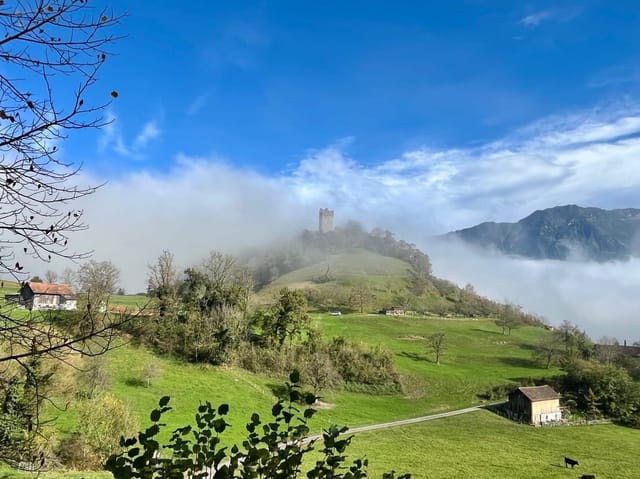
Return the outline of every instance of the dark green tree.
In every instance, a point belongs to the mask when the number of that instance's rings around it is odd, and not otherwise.
[[[285,287],[280,290],[280,294],[278,300],[262,318],[262,326],[263,334],[275,341],[278,345],[282,346],[287,339],[292,342],[295,337],[308,328],[310,320],[307,310],[307,302],[303,291],[299,290],[292,290]]]
[[[594,355],[594,347],[592,341],[586,333],[582,331],[575,325],[566,320],[554,331],[554,335],[562,345],[564,352],[561,361],[562,365],[567,368],[572,364],[580,360],[588,360]]]
[[[558,362],[562,356],[562,345],[557,335],[551,334],[546,334],[540,338],[536,344],[533,354],[536,361],[541,364],[547,369]]]

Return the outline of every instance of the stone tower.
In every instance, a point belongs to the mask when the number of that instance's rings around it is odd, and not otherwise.
[[[329,232],[334,230],[333,220],[334,218],[334,211],[327,208],[320,208],[319,213],[319,229],[320,233],[324,233]]]

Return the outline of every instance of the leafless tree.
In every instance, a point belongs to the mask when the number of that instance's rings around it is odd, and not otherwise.
[[[155,264],[149,266],[147,289],[148,294],[159,302],[159,312],[160,316],[171,315],[174,311],[176,307],[178,299],[179,276],[175,264],[174,256],[169,250],[164,250],[157,259]]]
[[[619,341],[615,337],[603,336],[598,341],[596,347],[596,353],[598,360],[606,364],[610,365],[619,354]]]
[[[236,261],[234,257],[229,255],[224,254],[218,251],[211,251],[206,259],[202,263],[200,269],[216,287],[225,286],[235,279],[236,271],[237,273]]]
[[[147,291],[151,295],[160,297],[168,294],[175,296],[179,279],[178,272],[176,267],[173,253],[165,249],[159,256],[155,264],[149,266]]]
[[[558,336],[551,334],[546,334],[540,338],[537,343],[533,354],[534,358],[538,363],[543,364],[546,369],[548,369],[562,357],[562,341]]]
[[[86,295],[90,304],[98,306],[104,306],[110,295],[115,293],[118,287],[120,278],[120,273],[116,266],[110,261],[104,261],[100,262],[91,260],[81,265],[77,274],[77,279],[80,291]]]
[[[67,267],[63,271],[60,277],[62,283],[67,285],[74,289],[76,288],[77,278],[77,272],[71,268]]]
[[[23,258],[29,256],[48,261],[54,256],[76,259],[85,258],[88,253],[73,252],[68,245],[70,233],[87,228],[82,219],[82,211],[73,207],[73,201],[95,191],[95,187],[76,184],[79,167],[59,159],[57,153],[59,143],[73,130],[98,127],[105,125],[101,112],[117,92],[104,93],[104,101],[94,104],[88,97],[88,92],[94,84],[99,70],[110,53],[108,49],[115,39],[111,28],[121,20],[108,9],[97,9],[84,0],[16,0],[0,2],[0,57],[3,61],[0,73],[0,228],[0,271],[21,279],[24,273]]]
[[[440,365],[440,359],[441,355],[444,350],[445,346],[445,337],[446,337],[444,332],[438,332],[431,335],[427,337],[428,343],[428,347],[434,352],[435,356],[435,361],[437,365]]]
[[[45,273],[45,281],[48,283],[52,284],[57,282],[58,280],[58,275],[55,271],[51,270],[47,270]]]
[[[373,298],[373,294],[370,288],[365,282],[359,282],[351,288],[349,299],[350,304],[362,314]]]
[[[72,131],[103,126],[107,123],[102,116],[105,107],[118,95],[115,90],[91,93],[100,69],[111,54],[109,49],[115,40],[113,28],[121,19],[110,10],[96,7],[86,0],[0,0],[0,149],[0,274],[22,281],[28,277],[23,261],[30,257],[48,262],[55,256],[79,261],[87,257],[91,252],[75,252],[69,244],[72,233],[85,229],[82,211],[75,206],[75,201],[94,192],[96,187],[79,182],[79,165],[61,160],[58,154],[59,145]],[[87,309],[76,313],[67,325],[46,313],[14,311],[10,305],[0,309],[0,361],[1,373],[19,365],[35,391],[34,420],[25,431],[30,435],[37,434],[40,427],[39,411],[44,395],[38,372],[40,359],[51,358],[57,361],[67,361],[71,352],[91,356],[102,354],[111,347],[117,327],[132,318]]]
[[[494,322],[501,328],[504,335],[507,331],[510,336],[512,330],[523,325],[522,320],[522,310],[521,306],[506,302],[500,309],[498,317]]]

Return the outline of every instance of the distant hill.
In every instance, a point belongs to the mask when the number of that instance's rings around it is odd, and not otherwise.
[[[243,258],[244,263],[252,273],[256,292],[255,303],[260,304],[270,304],[282,287],[300,289],[304,291],[310,306],[317,311],[349,311],[370,312],[393,306],[415,311],[447,316],[480,317],[495,316],[500,312],[501,305],[477,294],[471,284],[462,288],[446,280],[436,277],[432,274],[429,256],[415,245],[395,238],[391,232],[379,228],[367,233],[358,223],[351,222],[328,233],[313,232],[306,230],[286,244],[260,251],[255,251]],[[523,321],[538,325],[538,318],[520,312]]]
[[[515,223],[504,223],[486,222],[476,226],[448,233],[446,237],[457,237],[470,244],[499,251],[506,254],[515,255],[536,259],[583,259],[601,262],[613,260],[624,260],[640,255],[640,209],[623,209],[607,210],[590,207],[586,208],[574,205],[565,205],[537,211]]]

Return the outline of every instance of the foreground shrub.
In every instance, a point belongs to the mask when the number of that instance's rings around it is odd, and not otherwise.
[[[310,406],[317,398],[312,394],[303,394],[299,385],[300,375],[296,371],[290,375],[290,383],[286,384],[287,398],[278,400],[272,408],[272,418],[264,422],[255,412],[246,426],[248,434],[240,446],[236,445],[229,448],[221,446],[221,436],[229,426],[225,419],[230,407],[224,403],[215,409],[209,402],[200,405],[195,416],[195,423],[174,430],[168,443],[161,447],[157,438],[165,424],[161,423],[162,415],[170,410],[168,397],[163,397],[159,402],[159,407],[151,412],[150,417],[153,424],[138,436],[127,439],[122,438],[120,444],[128,449],[124,452],[112,455],[106,462],[106,469],[113,473],[115,479],[170,479],[188,477],[196,479],[221,479],[244,478],[295,479],[301,477],[312,479],[352,479],[367,478],[367,459],[357,459],[347,465],[344,453],[353,438],[341,436],[348,429],[333,426],[323,432],[321,455],[304,475],[302,468],[305,455],[314,450],[316,439],[308,439],[309,429],[307,422],[316,411],[308,407],[302,411],[296,406],[302,401]],[[393,472],[383,474],[383,479],[410,479],[409,473],[398,476]]]
[[[329,356],[343,380],[346,384],[350,385],[350,389],[375,390],[387,392],[400,392],[400,377],[395,368],[392,354],[389,350],[379,346],[371,347],[346,341],[343,337],[332,338],[327,348]]]
[[[121,450],[119,438],[122,434],[132,434],[139,426],[124,403],[110,394],[105,394],[93,400],[81,402],[77,416],[79,420],[78,430],[68,438],[62,441],[60,445],[60,452],[61,460],[68,466],[79,469],[97,469],[111,455]]]

